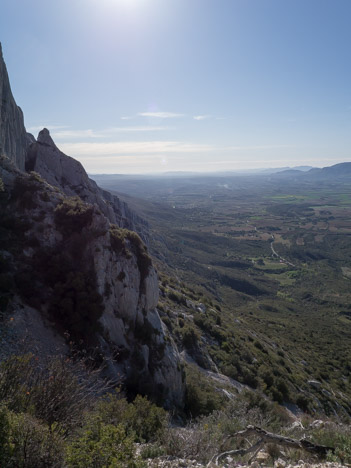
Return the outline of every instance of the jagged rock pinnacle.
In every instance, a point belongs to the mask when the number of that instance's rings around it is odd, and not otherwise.
[[[52,138],[51,137],[49,130],[46,128],[45,128],[39,132],[37,140],[38,143],[50,146],[56,148],[56,146]]]

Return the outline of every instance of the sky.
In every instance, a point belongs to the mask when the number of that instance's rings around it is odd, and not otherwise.
[[[65,153],[78,159],[89,173],[149,173],[175,171],[207,172],[304,165],[325,166],[351,160],[351,0],[0,0],[0,38],[15,100],[24,112],[26,129],[36,136],[40,128],[47,127],[58,147]]]

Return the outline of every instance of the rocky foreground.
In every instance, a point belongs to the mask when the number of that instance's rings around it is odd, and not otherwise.
[[[245,468],[265,468],[263,467],[273,466],[260,461],[255,461],[248,465],[242,464],[229,460],[220,465],[212,464],[212,463],[205,465],[197,462],[196,460],[182,459],[171,457],[160,457],[156,459],[148,460],[147,465],[150,468],[186,468],[190,467],[197,468],[218,468],[219,466],[222,468],[232,468],[236,467]],[[296,464],[291,464],[279,458],[274,464],[274,468],[339,468],[348,467],[351,465],[344,465],[334,462],[316,463],[318,464],[301,461]]]

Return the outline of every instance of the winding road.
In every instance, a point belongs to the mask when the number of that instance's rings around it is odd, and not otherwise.
[[[272,240],[270,244],[273,256],[275,256],[279,258],[282,262],[295,268],[297,266],[292,263],[288,261],[277,253],[273,246],[275,238],[273,234],[271,236]]]

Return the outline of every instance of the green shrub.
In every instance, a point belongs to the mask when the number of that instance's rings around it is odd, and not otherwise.
[[[195,418],[202,415],[207,415],[220,408],[223,404],[223,397],[196,368],[192,366],[188,366],[186,369],[186,382],[185,405],[185,410],[187,415]]]
[[[166,455],[166,451],[164,447],[157,445],[146,445],[142,450],[140,455],[142,459],[151,459]]]
[[[132,437],[126,435],[124,428],[121,425],[115,426],[108,424],[104,424],[99,417],[95,416],[88,420],[86,424],[79,433],[78,437],[67,446],[65,458],[66,466],[70,468],[84,468],[88,467],[105,468],[140,468],[144,466],[143,462],[135,455],[135,450]]]
[[[132,403],[128,403],[124,398],[120,398],[118,394],[111,394],[99,402],[96,409],[98,415],[105,424],[121,424],[128,435],[133,435],[136,441],[145,441],[143,442],[155,441],[161,436],[168,424],[168,416],[166,411],[152,403],[145,397],[138,395]]]
[[[309,410],[310,400],[304,395],[299,395],[296,399],[296,403],[299,408],[303,411],[306,412]]]
[[[111,246],[113,250],[117,253],[121,253],[129,258],[130,253],[127,247],[129,247],[134,254],[136,255],[138,267],[140,272],[140,283],[142,284],[147,275],[152,264],[151,257],[148,255],[146,246],[145,245],[138,234],[133,231],[126,229],[120,228],[116,225],[111,225],[109,232],[110,232]],[[126,245],[128,241],[129,245]]]
[[[173,328],[171,319],[167,316],[162,316],[161,318],[162,322],[166,325],[169,330],[172,331]],[[159,306],[158,307],[159,309]]]
[[[125,397],[124,399],[119,392],[119,389],[113,393],[109,393],[96,402],[95,411],[101,419],[104,424],[110,424],[115,425],[122,424],[129,404]]]
[[[283,396],[284,400],[287,400],[289,397],[289,390],[287,385],[285,381],[280,379],[281,380],[278,380],[276,385],[278,390]]]
[[[283,404],[284,400],[284,396],[283,395],[278,389],[274,388],[271,389],[271,394],[274,401],[278,402],[279,404]]]
[[[55,208],[55,221],[58,228],[63,234],[68,235],[76,232],[80,233],[82,229],[91,223],[94,209],[93,206],[85,203],[78,197],[67,197]]]
[[[181,329],[182,341],[185,347],[189,349],[197,345],[200,339],[200,334],[197,329],[196,330],[194,326],[187,324],[182,328]]]
[[[330,447],[335,447],[335,453],[330,452],[328,456],[328,460],[338,462],[344,464],[351,464],[351,431],[349,426],[342,425],[329,423],[324,427],[317,429],[313,430],[311,435],[314,442]]]
[[[112,249],[117,253],[121,253],[126,254],[126,247],[125,243],[126,235],[127,230],[119,228],[117,225],[111,225],[109,232],[110,233],[111,245]]]
[[[168,417],[166,411],[152,403],[145,397],[138,395],[133,402],[133,403],[129,405],[126,414],[126,419],[137,436],[139,441],[148,441],[157,440],[164,430],[168,423]]]
[[[31,181],[35,181],[41,184],[45,184],[46,186],[47,182],[41,177],[41,175],[35,171],[30,171],[29,173],[30,179]]]
[[[9,442],[10,434],[10,430],[9,411],[3,404],[0,408],[0,466],[5,466],[6,462],[10,459],[11,455],[10,440]]]
[[[104,386],[103,382],[99,380],[98,371],[89,371],[81,360],[72,360],[62,357],[60,357],[50,359],[44,369],[36,371],[35,381],[31,384],[30,392],[31,398],[31,409],[35,414],[36,417],[46,422],[50,428],[58,424],[65,433],[72,431],[74,427],[81,423],[85,411],[90,410],[96,397],[96,392],[100,391]]]
[[[335,453],[333,455],[329,453],[329,459],[341,462],[343,464],[345,463],[350,464],[351,462],[351,436],[350,434],[348,435],[341,435],[337,438],[336,445]]]
[[[7,468],[18,467],[35,468],[58,467],[62,467],[63,461],[63,440],[57,427],[49,427],[30,415],[25,413],[16,414],[3,407],[0,411],[0,459],[1,467]]]
[[[150,267],[152,266],[152,262],[151,258],[148,254],[147,249],[145,245],[141,239],[138,234],[133,231],[128,231],[127,237],[131,244],[132,249],[136,255],[137,259],[138,266],[140,273],[140,281],[142,285],[149,272]]]
[[[169,290],[168,292],[168,296],[172,301],[177,303],[178,304],[186,305],[186,299],[184,296],[173,290]]]
[[[268,387],[272,387],[272,386],[274,383],[274,377],[270,370],[266,369],[264,370],[263,370],[261,375],[262,379],[266,385]]]
[[[25,410],[28,408],[30,401],[29,397],[30,383],[33,379],[34,374],[33,355],[29,354],[22,356],[18,356],[14,355],[1,362],[0,367],[0,401],[5,402],[11,410],[14,410],[20,412]]]
[[[261,342],[257,341],[255,341],[254,344],[254,346],[258,349],[262,351],[264,351],[264,348]]]
[[[82,421],[83,413],[92,406],[98,392],[104,388],[104,383],[98,379],[98,371],[89,371],[81,360],[70,360],[65,357],[58,357],[48,358],[46,364],[31,354],[21,356],[12,356],[1,363],[0,368],[0,400],[6,403],[9,409],[16,412],[27,412],[48,424],[50,428],[58,424],[65,433],[70,431],[73,427]]]

